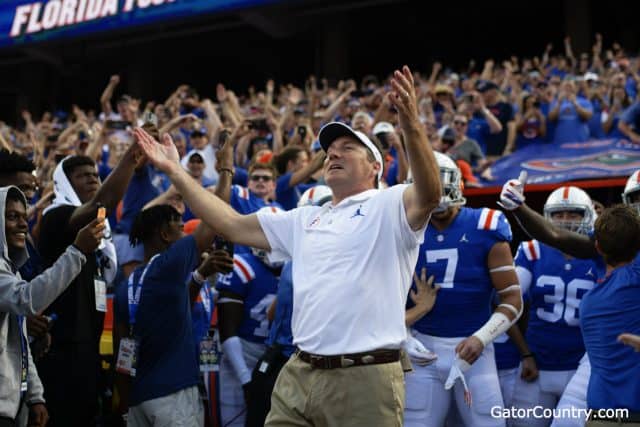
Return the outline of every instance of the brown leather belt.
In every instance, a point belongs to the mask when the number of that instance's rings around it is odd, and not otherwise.
[[[384,349],[352,354],[328,356],[315,355],[296,349],[296,353],[301,360],[309,364],[314,368],[319,369],[328,369],[345,368],[359,366],[381,364],[396,362],[400,360],[400,350]]]

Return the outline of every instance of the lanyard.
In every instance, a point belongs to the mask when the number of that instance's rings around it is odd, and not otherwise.
[[[21,397],[26,391],[27,380],[28,370],[28,345],[26,339],[23,332],[24,316],[18,316],[18,321],[20,338],[21,350]]]
[[[128,297],[129,325],[130,332],[135,324],[137,311],[140,301],[142,286],[147,272],[153,262],[160,254],[155,254],[150,260],[142,272],[137,282],[134,279],[134,273],[131,274],[128,281]]]
[[[212,303],[211,292],[207,281],[202,287],[200,291],[200,298],[201,298],[204,311],[209,322],[211,321],[211,309]]]

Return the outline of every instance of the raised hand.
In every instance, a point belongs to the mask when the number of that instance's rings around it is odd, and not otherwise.
[[[506,210],[512,211],[520,207],[525,202],[525,197],[523,193],[527,175],[526,171],[522,171],[518,179],[513,179],[506,182],[503,186],[498,204]]]
[[[399,124],[404,129],[409,126],[419,127],[420,123],[415,89],[413,77],[410,68],[404,65],[402,71],[396,70],[391,81],[392,88],[388,95],[388,99],[398,112]]]
[[[80,230],[77,234],[73,244],[77,248],[86,255],[93,253],[98,247],[104,235],[105,225],[105,218],[96,218]]]
[[[180,167],[179,160],[179,155],[171,137],[168,133],[162,134],[162,144],[157,141],[145,131],[140,128],[135,128],[133,132],[135,138],[138,145],[152,164],[162,171],[168,173]]]

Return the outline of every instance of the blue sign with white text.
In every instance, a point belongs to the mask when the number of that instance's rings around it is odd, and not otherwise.
[[[512,154],[497,161],[491,168],[493,176],[497,179],[486,185],[500,185],[512,178],[517,178],[521,170],[526,170],[528,174],[527,183],[539,184],[550,183],[559,183],[572,180],[618,177],[627,177],[640,168],[640,146],[623,139],[609,139],[607,140],[594,140],[583,142],[532,145],[516,151]]]
[[[14,46],[30,42],[41,42],[66,37],[75,37],[91,33],[118,30],[151,23],[200,16],[211,13],[263,5],[276,2],[279,0],[45,0],[41,1],[25,0],[1,0],[0,5],[0,47]]]

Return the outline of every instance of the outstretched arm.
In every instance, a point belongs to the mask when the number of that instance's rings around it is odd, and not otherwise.
[[[441,194],[441,186],[439,176],[439,169],[430,144],[424,132],[424,128],[420,122],[412,73],[408,67],[404,66],[402,72],[396,69],[392,82],[392,89],[388,96],[391,102],[398,111],[399,123],[403,133],[409,159],[409,163],[415,182],[405,190],[403,197],[404,206],[409,224],[414,231],[422,228],[427,221],[432,210],[439,205]]]
[[[519,179],[510,180],[504,184],[500,197],[500,202],[501,206],[508,210],[512,211],[519,224],[530,237],[534,238],[543,243],[556,248],[565,253],[578,258],[592,258],[598,256],[594,242],[585,235],[569,231],[555,226],[541,215],[530,208],[524,203],[525,199],[523,194],[524,184],[522,181],[526,180],[526,174],[522,174]]]
[[[139,145],[153,164],[159,169],[167,174],[172,182],[194,213],[224,238],[238,244],[270,250],[270,246],[255,214],[249,215],[242,215],[238,213],[230,206],[195,182],[179,164],[179,156],[169,134],[162,135],[162,145],[142,129],[136,127],[134,131]]]

